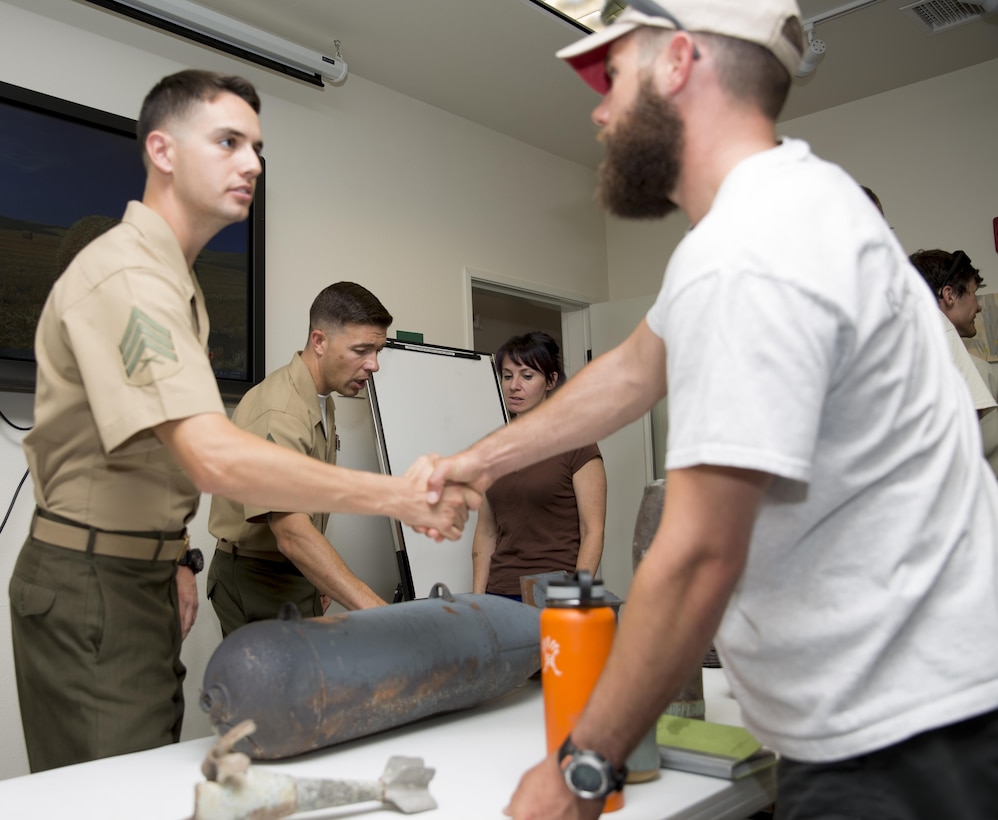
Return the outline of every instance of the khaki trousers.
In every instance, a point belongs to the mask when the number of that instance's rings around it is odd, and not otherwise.
[[[9,586],[14,660],[20,708],[31,772],[37,771],[156,747],[179,741],[184,709],[182,684],[187,670],[179,659],[181,645],[174,563],[90,555],[46,544],[29,537],[19,554]]]

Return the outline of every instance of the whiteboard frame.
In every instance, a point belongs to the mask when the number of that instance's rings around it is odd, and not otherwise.
[[[389,475],[403,473],[419,455],[434,452],[446,456],[464,449],[509,422],[492,353],[390,339],[379,355],[379,370],[370,376],[368,395],[374,425],[377,453],[381,471]],[[400,580],[399,592],[402,600],[426,597],[434,583],[444,582],[454,594],[472,591],[472,567],[471,548],[477,515],[471,512],[460,540],[439,543],[406,527],[396,519],[391,520]],[[424,406],[418,405],[418,396],[396,396],[402,374],[416,362],[435,369],[448,363],[454,362],[454,376],[418,386],[422,391],[438,397],[439,401]],[[473,377],[478,392],[468,392],[470,385],[461,375]],[[408,436],[414,425],[422,429],[419,437]],[[399,358],[412,356],[433,358]]]

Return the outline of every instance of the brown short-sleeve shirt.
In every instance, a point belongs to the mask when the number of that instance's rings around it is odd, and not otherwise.
[[[336,463],[334,405],[331,397],[325,397],[328,431],[323,427],[321,409],[314,381],[299,353],[295,353],[289,364],[275,371],[245,394],[232,415],[232,421],[241,428],[280,445],[331,464]],[[266,520],[268,513],[286,511],[241,504],[220,496],[212,496],[208,530],[216,537],[255,551],[278,552],[277,542]],[[328,513],[312,513],[311,520],[319,532],[324,532],[328,521]]]
[[[506,475],[496,481],[485,493],[496,521],[496,547],[491,560],[487,592],[519,595],[521,576],[561,570],[574,572],[581,542],[580,521],[573,480],[574,474],[590,461],[602,457],[597,445],[593,444],[555,456]]]
[[[121,223],[85,247],[55,283],[40,316],[34,343],[38,367],[34,428],[23,440],[39,507],[85,524],[108,530],[178,530],[195,514],[200,493],[151,431],[158,424],[203,413],[225,413],[206,351],[209,329],[203,294],[171,229],[159,215],[139,202],[130,202]]]

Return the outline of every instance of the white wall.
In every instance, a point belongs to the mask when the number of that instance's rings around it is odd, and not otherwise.
[[[0,778],[27,772],[27,760],[23,740],[17,702],[10,634],[10,612],[7,588],[18,550],[27,530],[33,505],[30,476],[21,489],[16,502],[0,536],[0,733],[7,741],[0,746]],[[27,468],[26,461],[19,443],[25,433],[14,430],[5,423],[0,422],[0,522]],[[20,426],[29,426],[32,415],[32,395],[0,393],[0,409],[7,418]]]
[[[472,268],[599,302],[608,299],[603,216],[592,200],[594,172],[352,75],[341,88],[317,89],[117,18],[93,6],[61,0],[14,0],[0,3],[0,80],[134,118],[145,93],[162,76],[190,66],[240,73],[256,84],[263,101],[262,121],[267,162],[267,371],[284,364],[306,338],[308,305],[321,288],[338,279],[358,280],[377,294],[396,318],[394,328],[423,332],[427,342],[463,347],[469,345],[464,268]],[[27,528],[33,501],[29,478],[0,537],[0,734],[0,778],[27,772],[13,676],[6,583]],[[384,596],[391,596],[397,577],[388,521],[333,515],[329,533],[354,569]],[[184,739],[211,733],[196,703],[205,664],[219,641],[218,626],[202,593],[201,614],[182,656],[189,669]],[[372,451],[355,443],[371,432],[365,402],[339,400],[337,418],[343,446],[340,463],[377,470]],[[0,423],[0,504],[5,508],[25,468],[19,433]],[[0,410],[17,424],[31,424],[31,396],[0,393]],[[190,530],[196,544],[209,546],[206,499]]]
[[[995,137],[998,132],[998,107],[995,103],[995,86],[998,81],[998,59],[784,124],[780,133],[807,139],[818,154],[843,166],[855,179],[876,191],[899,240],[909,254],[920,248],[965,249],[991,288],[998,287],[998,266],[992,222],[998,214],[998,164],[995,160]]]
[[[778,125],[778,134],[807,140],[817,154],[844,167],[858,182],[872,188],[880,196],[888,221],[909,254],[920,248],[964,249],[981,272],[990,290],[998,287],[998,267],[992,221],[998,214],[998,164],[995,160],[995,136],[998,132],[998,105],[994,104],[998,59]],[[607,218],[607,255],[612,300],[658,292],[669,254],[681,238],[688,224],[680,213],[659,222],[628,222]],[[806,93],[806,89],[797,88],[790,93]]]

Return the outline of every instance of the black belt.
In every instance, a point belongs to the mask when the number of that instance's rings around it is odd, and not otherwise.
[[[216,550],[224,553],[233,555],[237,557],[244,557],[275,562],[286,563],[292,563],[284,554],[277,550],[259,550],[241,547],[237,542],[231,542],[224,539],[218,539],[216,546]]]

